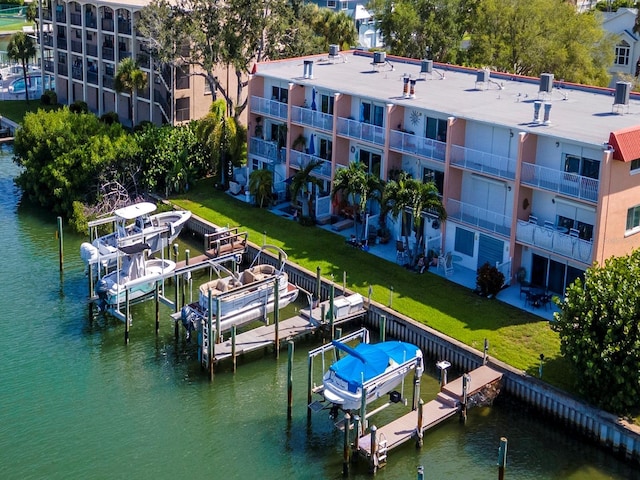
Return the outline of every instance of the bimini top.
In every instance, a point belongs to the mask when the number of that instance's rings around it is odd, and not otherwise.
[[[114,215],[120,218],[127,220],[132,220],[140,216],[149,214],[155,211],[157,207],[155,204],[148,202],[142,202],[136,204],[127,206],[114,211]]]
[[[353,348],[336,341],[331,342],[335,347],[349,354],[332,365],[330,369],[340,378],[348,383],[350,390],[355,386],[360,386],[368,381],[385,372],[392,360],[399,365],[416,358],[419,348],[413,344],[397,341],[390,341],[377,344],[370,344],[362,343]]]

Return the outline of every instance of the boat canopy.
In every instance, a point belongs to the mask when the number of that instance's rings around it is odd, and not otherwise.
[[[142,202],[136,204],[127,206],[114,211],[114,215],[125,220],[132,220],[138,217],[152,213],[157,209],[156,205],[150,202]]]
[[[348,383],[350,391],[354,392],[364,383],[385,372],[392,360],[397,364],[401,364],[415,358],[419,349],[413,344],[397,341],[384,342],[377,344],[370,344],[362,343],[353,348],[339,342],[333,341],[334,346],[350,354],[333,364],[330,368],[336,376]]]
[[[118,249],[127,255],[131,255],[140,253],[144,251],[151,248],[148,243],[141,242],[129,245],[120,246]]]

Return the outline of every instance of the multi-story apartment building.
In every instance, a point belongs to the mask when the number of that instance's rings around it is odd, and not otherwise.
[[[325,184],[316,201],[316,216],[322,220],[340,213],[328,196],[336,170],[356,161],[364,163],[369,171],[384,180],[400,169],[423,181],[435,181],[449,217],[446,222],[423,221],[428,246],[457,254],[461,266],[474,270],[485,263],[510,265],[512,273],[524,268],[527,280],[558,293],[595,262],[603,263],[608,257],[625,254],[640,245],[640,127],[638,123],[640,103],[625,82],[613,90],[554,82],[552,73],[532,78],[389,57],[376,53],[333,51],[334,55],[323,55],[259,64],[250,80],[249,146],[248,169],[271,168],[280,198],[284,198],[287,179],[311,160],[322,161],[314,174]],[[294,149],[294,141],[301,136],[307,141],[305,150]],[[391,223],[396,237],[400,236],[402,225]],[[379,207],[371,203],[372,216]]]
[[[43,30],[43,61],[45,74],[54,76],[59,102],[68,104],[78,100],[87,102],[90,110],[99,115],[108,112],[117,112],[123,124],[130,125],[129,112],[129,102],[135,101],[136,123],[146,120],[156,123],[169,123],[174,124],[200,117],[207,113],[212,97],[208,84],[202,76],[192,75],[193,71],[170,68],[156,63],[145,49],[144,44],[136,29],[141,10],[150,0],[100,0],[78,1],[53,0],[42,4]],[[128,93],[115,93],[114,80],[119,61],[132,56],[148,77],[147,87],[130,97]]]

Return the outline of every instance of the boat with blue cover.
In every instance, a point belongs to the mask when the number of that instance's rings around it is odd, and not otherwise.
[[[360,409],[362,402],[362,390],[366,390],[366,400],[367,404],[390,392],[402,382],[404,378],[414,368],[417,376],[421,376],[423,371],[423,356],[421,350],[416,346],[410,343],[398,341],[387,341],[376,344],[360,343],[355,348],[338,341],[333,341],[332,345],[347,355],[330,366],[323,378],[323,393],[325,400],[344,410]]]

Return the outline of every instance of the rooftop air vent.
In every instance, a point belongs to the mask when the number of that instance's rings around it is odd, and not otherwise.
[[[550,73],[542,73],[540,77],[539,92],[544,93],[551,93],[553,88],[554,75]]]
[[[613,106],[613,110],[618,110],[617,114],[626,107],[628,113],[630,94],[632,84],[629,82],[618,81],[616,84],[615,94]]]
[[[335,44],[331,44],[330,46],[329,44],[329,56],[334,57],[338,55],[339,53],[339,45]]]
[[[374,52],[373,63],[376,64],[385,64],[386,62],[386,52],[382,51],[376,51],[378,52]]]
[[[431,60],[426,59],[421,61],[421,68],[420,73],[423,74],[431,74],[433,70],[433,61]]]
[[[486,69],[481,69],[477,71],[477,76],[476,83],[480,82],[485,83],[489,81],[490,75],[490,71]]]

